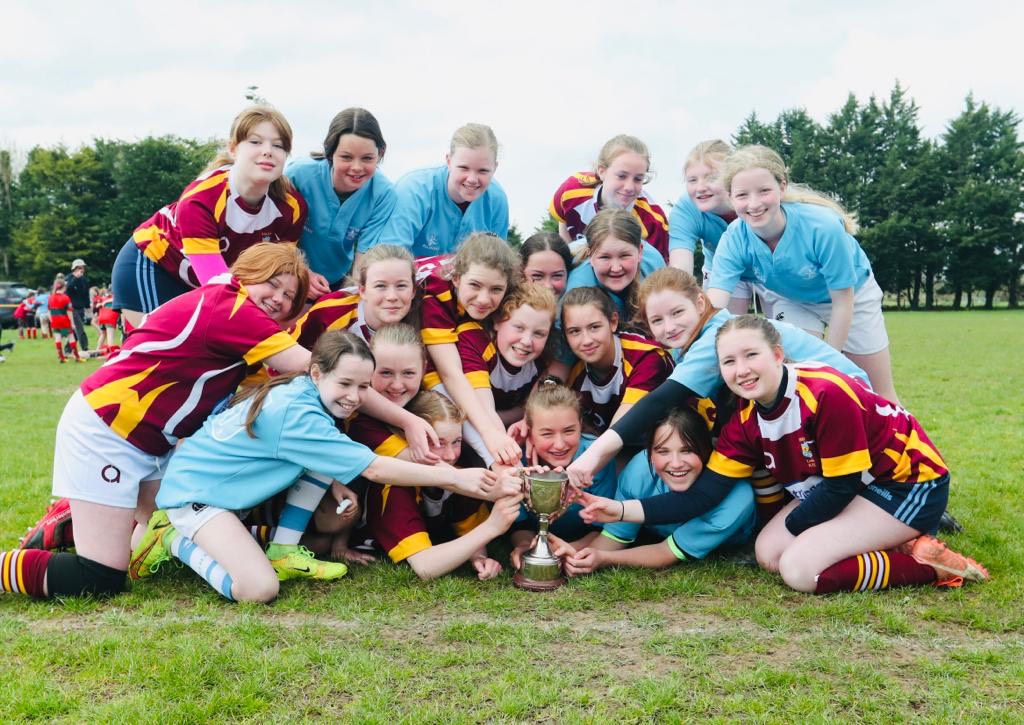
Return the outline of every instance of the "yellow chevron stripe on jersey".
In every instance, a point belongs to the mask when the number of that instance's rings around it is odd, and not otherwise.
[[[247,289],[244,285],[240,285],[230,312],[228,318],[229,320],[232,319],[237,312],[248,297],[248,293]]]
[[[285,196],[285,201],[292,210],[292,224],[296,224],[301,216],[301,208],[298,201],[295,196],[290,193]],[[291,241],[298,241],[296,240],[288,240]]]
[[[553,199],[549,204],[548,209],[550,216],[560,222],[564,223],[565,219],[558,212],[555,207],[555,203]]]
[[[647,199],[643,198],[639,198],[635,201],[634,208],[634,213],[639,219],[639,214],[636,214],[635,209],[638,207],[648,212],[650,216],[654,219],[667,231],[668,229],[668,225],[664,216],[654,210]]]
[[[865,408],[856,392],[840,377],[832,373],[811,370],[798,368],[797,373],[798,378],[807,378],[827,380],[835,385],[842,390],[864,411]]]
[[[840,476],[869,470],[872,464],[869,450],[863,449],[834,457],[821,457],[822,475],[830,477]]]
[[[740,479],[750,477],[753,473],[754,467],[731,459],[713,450],[707,465],[709,469],[726,477]]]
[[[148,258],[157,263],[164,255],[169,245],[168,241],[163,235],[158,227],[154,225],[141,230],[137,230],[133,235],[133,239],[136,244],[148,242],[147,246],[141,251]]]
[[[220,184],[224,181],[224,177],[229,173],[229,169],[222,169],[211,173],[207,178],[197,184],[193,187],[182,194],[179,201],[184,201],[192,196],[203,192]]]
[[[397,457],[400,453],[408,448],[407,442],[400,435],[392,434],[374,449],[374,453],[382,456]]]
[[[901,434],[896,434],[897,439],[903,441],[905,445],[905,451],[917,451],[921,453],[923,457],[945,468],[944,461],[940,454],[930,445],[921,439],[917,430],[912,429],[909,436]]]
[[[229,190],[226,185],[216,202],[213,212],[214,219],[220,224],[223,220],[225,215],[226,207],[229,197]]]
[[[754,411],[754,402],[749,400],[744,407],[738,411],[740,418],[740,423],[746,423],[749,418]]]
[[[812,414],[816,413],[818,405],[817,401],[814,397],[813,394],[805,384],[801,382],[796,382],[795,389],[796,392]]]
[[[160,364],[156,363],[140,373],[111,381],[105,385],[94,390],[85,397],[86,402],[96,411],[111,405],[118,406],[118,412],[110,427],[118,435],[126,439],[141,421],[158,396],[177,383],[173,381],[153,389],[140,398],[134,386],[146,379]]]
[[[203,254],[220,254],[220,238],[214,238],[184,237],[182,240],[182,250],[186,255]]]
[[[421,330],[421,335],[424,345],[449,344],[454,344],[459,340],[454,330],[442,328],[425,328]]]
[[[295,345],[295,340],[290,337],[286,332],[280,331],[250,349],[243,357],[247,364],[254,364],[264,360]]]
[[[591,198],[594,194],[594,188],[589,188],[571,189],[563,192],[561,199],[563,202],[563,206],[565,201],[581,198]]]
[[[623,396],[620,404],[634,404],[650,393],[648,391],[636,388],[627,387],[623,394]]]
[[[440,374],[435,371],[430,371],[432,372],[425,373],[422,380],[422,387],[426,390],[431,390],[441,384]]]
[[[491,388],[489,373],[486,371],[473,371],[468,373],[464,373],[464,377],[470,382],[472,388],[477,389],[487,389]]]

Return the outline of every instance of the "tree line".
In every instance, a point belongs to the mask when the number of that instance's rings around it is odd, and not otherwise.
[[[792,179],[831,194],[857,216],[861,229],[858,236],[873,265],[879,283],[900,307],[933,308],[941,294],[956,308],[972,305],[976,294],[988,308],[1003,294],[1010,307],[1019,307],[1024,254],[1024,147],[1018,137],[1019,116],[967,97],[963,109],[936,140],[925,137],[919,123],[919,108],[898,83],[886,99],[861,102],[853,95],[821,125],[803,109],[784,110],[774,121],[764,121],[752,112],[731,137],[735,144],[760,143],[776,149],[789,165]],[[62,146],[32,148],[19,172],[14,170],[10,151],[0,150],[0,275],[34,284],[46,284],[74,258],[82,258],[95,270],[110,270],[117,252],[136,226],[180,193],[214,155],[217,143],[167,136],[131,142],[100,140],[72,151]],[[545,219],[538,228],[551,228],[551,219]]]

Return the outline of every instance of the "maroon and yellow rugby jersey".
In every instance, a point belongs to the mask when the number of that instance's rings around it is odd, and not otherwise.
[[[135,230],[132,238],[142,253],[173,276],[194,287],[200,284],[189,260],[192,255],[220,255],[229,267],[244,250],[260,242],[277,242],[298,243],[307,215],[306,201],[294,188],[280,201],[267,196],[259,208],[252,208],[232,189],[230,184],[231,166],[207,172],[187,186],[178,200],[162,208]]]
[[[373,332],[363,319],[359,293],[350,289],[343,289],[323,295],[295,324],[290,333],[299,344],[311,350],[321,335],[328,331],[334,330],[351,331],[369,344]]]
[[[924,483],[939,478],[948,472],[944,461],[915,418],[904,409],[871,391],[858,380],[827,366],[813,365],[788,365],[787,383],[781,402],[768,414],[762,413],[752,400],[739,409],[723,428],[708,464],[709,469],[733,478],[748,478],[756,468],[764,467],[799,499],[823,477],[835,477],[860,472],[865,483],[875,482],[880,485]]]
[[[113,431],[144,452],[159,456],[170,450],[177,440],[193,434],[220,401],[234,392],[250,367],[296,344],[280,326],[250,300],[246,288],[228,274],[216,276],[211,283],[165,303],[146,318],[143,324],[129,335],[118,353],[83,381],[81,388],[87,402]]]
[[[601,209],[597,205],[597,190],[601,183],[598,177],[590,172],[579,172],[571,176],[556,190],[549,208],[549,213],[559,221],[565,224],[571,238],[576,239],[584,236],[586,227]],[[669,249],[668,220],[663,210],[659,205],[652,203],[643,193],[636,199],[632,212],[641,225],[643,239],[658,250],[667,262]]]
[[[601,431],[606,430],[620,405],[635,403],[652,391],[668,378],[673,369],[673,363],[667,351],[656,342],[634,333],[616,333],[613,337],[616,350],[612,371],[607,380],[601,381],[593,379],[582,361],[577,362],[569,373],[569,386],[579,393],[582,410],[589,415],[594,427]]]
[[[422,293],[421,312],[421,334],[425,345],[443,344],[447,343],[454,344],[458,342],[457,328],[460,324],[473,321],[457,301],[455,284],[435,271],[423,278],[420,282]]]
[[[461,324],[456,328],[457,344],[464,375],[473,388],[491,388],[496,410],[501,411],[512,409],[524,403],[539,373],[536,363],[532,361],[520,368],[509,365],[500,355],[490,336],[481,324],[472,320]],[[431,367],[424,379],[424,387],[431,389],[441,383],[440,375]]]

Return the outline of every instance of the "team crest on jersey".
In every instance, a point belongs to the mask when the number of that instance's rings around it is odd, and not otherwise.
[[[801,454],[807,460],[808,464],[813,467],[815,466],[814,458],[814,454],[811,447],[814,441],[808,441],[802,437],[799,439]]]
[[[805,265],[798,272],[799,276],[806,280],[812,280],[818,276],[818,271],[814,266],[810,265]]]
[[[264,242],[269,242],[273,241],[273,236],[272,234],[268,232],[264,232],[261,236],[261,241]]]

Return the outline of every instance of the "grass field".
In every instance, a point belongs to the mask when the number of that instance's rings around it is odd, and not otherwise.
[[[1020,490],[1024,458],[1024,312],[888,313],[897,386],[904,403],[921,420],[954,472],[950,508],[968,529],[949,542],[989,566],[992,581],[952,592],[930,588],[820,597],[792,593],[766,573],[722,561],[678,566],[666,572],[606,570],[545,595],[517,591],[507,574],[483,584],[466,572],[421,584],[407,568],[378,563],[330,586],[289,582],[271,607],[228,604],[189,571],[159,574],[112,601],[41,602],[0,594],[0,719],[86,721],[335,720],[369,722],[583,721],[658,722],[698,719],[769,721],[1024,721],[1024,506]],[[63,404],[93,364],[58,366],[50,341],[23,342],[0,368],[0,549],[10,548],[48,503],[53,433]]]

